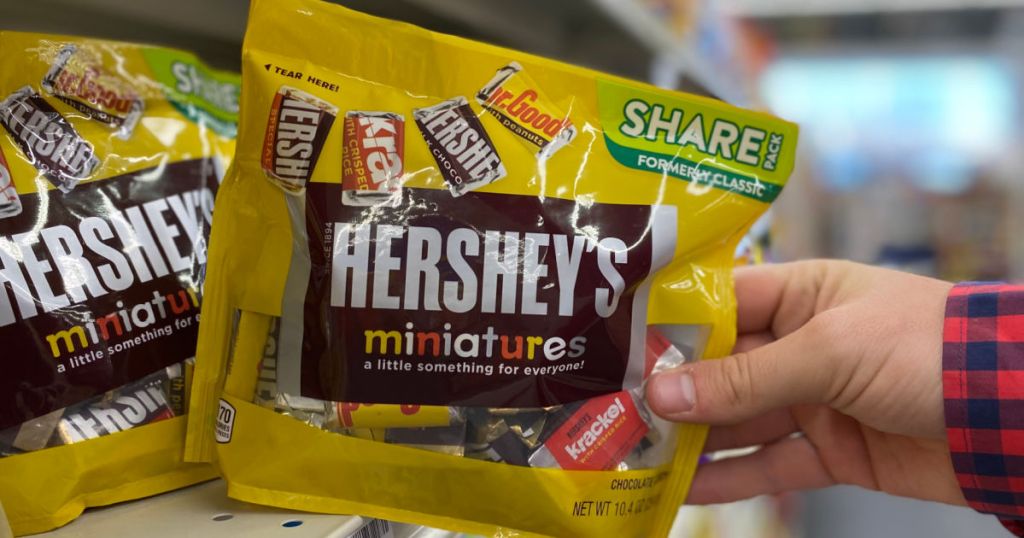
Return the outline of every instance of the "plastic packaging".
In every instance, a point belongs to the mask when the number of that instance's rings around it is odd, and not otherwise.
[[[512,51],[429,32],[309,0],[254,1],[244,46],[242,111],[238,150],[221,190],[211,249],[186,458],[205,462],[216,456],[233,498],[292,509],[359,514],[487,535],[652,536],[666,534],[692,477],[707,428],[671,425],[651,414],[644,401],[644,383],[652,371],[729,352],[734,339],[733,255],[739,239],[779,192],[791,170],[797,127],[765,115]]]
[[[213,477],[212,466],[182,463],[186,410],[198,329],[199,309],[214,196],[234,149],[240,80],[238,76],[208,69],[191,54],[163,48],[60,36],[0,32],[0,339],[0,497],[16,535],[40,532],[68,523],[87,507],[140,498]]]

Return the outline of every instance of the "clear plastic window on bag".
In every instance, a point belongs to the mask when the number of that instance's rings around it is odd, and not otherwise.
[[[678,429],[649,410],[644,397],[645,383],[637,388],[562,405],[539,408],[501,408],[335,402],[288,394],[278,390],[276,365],[295,358],[282,356],[280,319],[271,322],[253,403],[325,431],[379,442],[429,450],[449,455],[520,466],[574,470],[630,470],[656,468],[671,461]],[[645,369],[648,374],[678,366],[697,357],[705,345],[708,331],[702,326],[648,326],[645,351]]]
[[[21,424],[0,431],[0,458],[94,439],[186,414],[189,400],[188,390],[194,365],[193,358],[162,369],[116,389],[67,407],[59,409]]]

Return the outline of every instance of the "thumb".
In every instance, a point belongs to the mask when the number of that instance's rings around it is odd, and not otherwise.
[[[828,356],[830,346],[816,343],[813,330],[807,325],[781,339],[758,348],[719,359],[705,360],[656,374],[648,381],[647,396],[651,409],[668,420],[715,424],[733,424],[781,408],[797,404],[825,402],[837,372]]]

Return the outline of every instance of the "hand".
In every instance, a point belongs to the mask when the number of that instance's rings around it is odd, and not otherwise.
[[[692,504],[722,503],[768,493],[851,484],[896,495],[965,505],[952,468],[945,434],[941,369],[942,339],[945,300],[952,284],[894,271],[838,261],[813,261],[739,269],[735,274],[738,309],[738,337],[733,356],[686,365],[652,377],[646,393],[651,406],[659,415],[674,421],[712,424],[706,451],[762,445],[754,454],[707,463],[699,468],[687,501]]]

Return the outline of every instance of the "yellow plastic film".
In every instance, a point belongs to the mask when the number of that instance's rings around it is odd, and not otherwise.
[[[797,126],[770,116],[525,54],[386,21],[311,0],[254,1],[244,46],[242,107],[238,149],[218,199],[218,225],[214,226],[186,459],[219,462],[233,498],[294,509],[367,515],[489,535],[654,536],[667,534],[692,478],[708,429],[670,424],[650,414],[642,395],[650,372],[689,360],[726,356],[734,341],[733,253],[742,236],[780,192],[793,166]],[[448,424],[391,421],[386,415],[404,408],[454,410]],[[336,419],[346,403],[380,413],[363,424]]]
[[[214,198],[235,149],[240,76],[209,68],[189,52],[157,47],[56,35],[0,32],[0,342],[0,498],[15,535],[43,532],[68,523],[87,508],[149,496],[215,477],[212,465],[182,462],[208,235]]]

